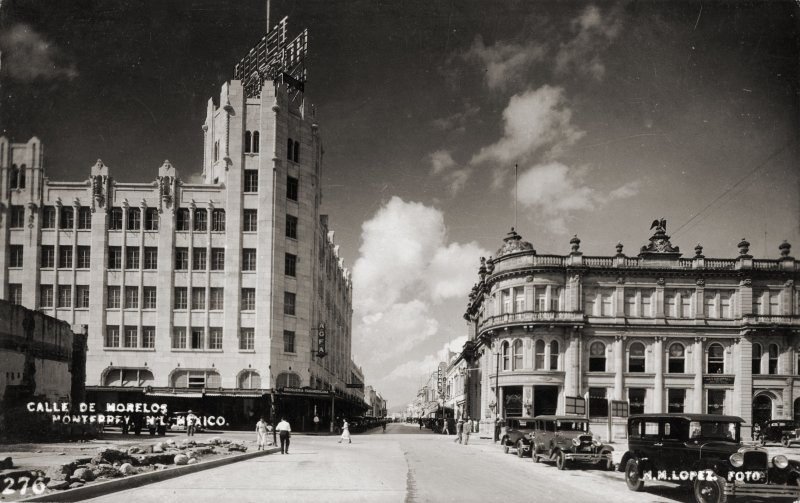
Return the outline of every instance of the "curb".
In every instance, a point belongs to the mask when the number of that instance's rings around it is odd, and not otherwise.
[[[196,464],[179,466],[163,470],[155,471],[107,481],[64,491],[52,492],[22,500],[33,502],[74,502],[102,496],[116,492],[135,488],[189,474],[275,453],[281,450],[276,447],[262,451],[258,451],[202,462]]]

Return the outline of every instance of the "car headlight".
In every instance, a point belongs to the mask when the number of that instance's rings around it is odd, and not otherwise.
[[[592,440],[592,445],[596,447],[602,445],[602,444],[598,439],[594,438]]]
[[[744,461],[744,457],[742,453],[738,452],[732,454],[729,458],[731,465],[737,468],[741,467],[743,465]]]
[[[772,461],[774,466],[781,469],[784,469],[788,467],[788,459],[786,456],[782,455],[778,455],[774,457]]]
[[[572,444],[577,447],[578,445],[579,447],[581,443],[579,439],[579,438],[576,437],[571,440]]]

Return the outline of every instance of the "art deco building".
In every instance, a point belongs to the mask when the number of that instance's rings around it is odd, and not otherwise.
[[[174,407],[191,407],[235,419],[269,411],[268,398],[300,428],[316,404],[323,419],[333,405],[339,410],[364,407],[362,392],[346,389],[354,370],[351,358],[352,283],[325,215],[321,215],[322,140],[313,109],[304,101],[306,31],[292,40],[286,39],[286,18],[246,55],[235,68],[235,79],[222,85],[218,101],[209,99],[203,128],[203,183],[187,183],[167,160],[155,171],[153,182],[131,183],[100,160],[90,167],[87,180],[56,182],[46,178],[42,145],[38,137],[19,144],[0,136],[0,297],[75,324],[88,326],[87,385],[102,398],[122,399],[122,392],[142,393],[160,400],[187,399]]]
[[[666,221],[654,222],[655,233],[636,256],[626,256],[620,243],[614,255],[602,257],[582,256],[578,237],[573,238],[569,255],[540,255],[512,229],[494,258],[480,261],[479,282],[471,292],[466,313],[470,334],[461,356],[477,372],[464,372],[465,378],[480,380],[480,403],[469,406],[471,414],[479,413],[486,432],[496,415],[509,418],[576,411],[571,397],[582,397],[597,430],[605,436],[610,400],[628,403],[630,413],[655,412],[723,413],[742,416],[749,425],[768,418],[800,417],[800,291],[797,284],[800,266],[790,255],[790,244],[781,243],[779,259],[755,260],[749,253],[749,243],[742,239],[736,259],[706,259],[699,244],[693,257],[684,258],[666,233]],[[617,420],[614,436],[622,435],[624,420]]]

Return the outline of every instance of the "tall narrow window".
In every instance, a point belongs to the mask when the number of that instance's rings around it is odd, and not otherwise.
[[[223,332],[221,327],[209,327],[209,349],[214,350],[221,350],[223,347],[222,342]]]
[[[678,305],[678,294],[676,290],[667,290],[664,292],[665,296],[665,316],[669,318],[680,318]]]
[[[519,339],[514,341],[513,348],[513,369],[518,370],[523,368],[523,342]]]
[[[545,354],[545,342],[541,339],[536,341],[534,348],[535,348],[534,355],[534,370],[544,370]]]
[[[175,249],[175,270],[180,271],[188,269],[189,257],[188,252],[188,248],[183,247],[179,247]]]
[[[72,300],[71,285],[59,285],[58,289],[57,304],[57,308],[68,308],[72,306]]]
[[[65,246],[59,246],[59,250],[58,267],[67,269],[72,268],[73,264],[73,250],[71,245],[67,245]]]
[[[186,310],[188,307],[188,292],[186,287],[175,287],[174,292],[174,309],[179,310]]]
[[[630,290],[626,288],[625,295],[625,301],[624,312],[625,316],[630,317],[637,317],[637,305],[636,292]]]
[[[140,267],[140,251],[138,246],[132,246],[130,247],[126,247],[125,254],[126,252],[125,263],[125,269],[132,270],[138,270]]]
[[[722,389],[709,389],[707,392],[707,414],[717,414],[721,415],[724,414],[724,406],[726,394],[726,390]],[[696,389],[695,392],[699,392]]]
[[[257,210],[253,209],[245,209],[243,212],[243,232],[257,232]]]
[[[21,305],[22,301],[22,285],[18,284],[10,283],[9,286],[9,299],[11,303]]]
[[[211,287],[209,290],[209,310],[222,310],[224,307],[224,287]]]
[[[721,318],[725,319],[729,319],[733,318],[732,307],[732,292],[728,291],[720,291],[720,314]]]
[[[645,345],[639,342],[635,342],[629,346],[629,351],[628,372],[635,372],[640,373],[645,372]]]
[[[285,258],[285,272],[286,276],[295,277],[296,275],[296,266],[297,256],[293,254],[286,253]]]
[[[754,343],[752,347],[752,366],[751,371],[753,375],[761,374],[761,361],[763,353],[762,347],[759,343]]]
[[[254,328],[243,327],[240,329],[239,346],[240,350],[248,351],[252,351],[254,348]]]
[[[669,350],[668,373],[685,373],[685,349],[683,345],[679,343],[674,343],[670,345]]]
[[[256,249],[250,248],[244,248],[242,251],[242,271],[256,271],[257,263],[257,254]]]
[[[294,162],[299,162],[299,159],[300,145],[299,141],[294,141],[293,150],[293,158]]]
[[[513,312],[512,307],[513,306],[512,301],[512,297],[511,290],[502,290],[502,300],[503,314],[509,314]]]
[[[294,177],[287,176],[287,191],[286,196],[288,200],[298,201],[299,183],[298,179]]]
[[[252,153],[259,153],[260,149],[260,134],[257,130],[253,132],[252,137]]]
[[[559,354],[559,343],[553,339],[550,344],[550,370],[558,370]]]
[[[608,405],[607,392],[606,388],[589,388],[589,413],[590,417],[608,417]]]
[[[284,352],[289,353],[295,353],[295,331],[290,331],[284,330]]]
[[[129,208],[127,214],[127,230],[139,230],[141,225],[141,212],[139,208]]]
[[[139,303],[139,288],[136,286],[125,286],[125,296],[124,309],[138,309]]]
[[[640,316],[652,318],[654,315],[652,307],[652,303],[653,291],[651,288],[646,290],[641,290],[641,312]]]
[[[685,393],[685,389],[670,388],[668,391],[668,413],[684,413]]]
[[[78,211],[78,224],[77,226],[79,230],[87,230],[91,229],[92,215],[90,207],[80,207]]]
[[[119,286],[107,286],[107,308],[112,309],[119,309],[121,306],[121,294]]]
[[[614,291],[609,289],[603,289],[601,292],[601,310],[602,308],[601,316],[607,317],[614,315],[612,308],[613,308],[613,297]]]
[[[77,261],[76,268],[81,269],[89,269],[91,266],[91,246],[77,246]]]
[[[297,239],[297,228],[298,220],[296,216],[290,215],[286,215],[286,236],[293,239]]]
[[[56,216],[56,211],[55,207],[51,206],[46,206],[43,208],[42,219],[42,229],[51,229],[55,228]]]
[[[14,268],[19,268],[23,267],[24,254],[22,245],[9,245],[9,267]]]
[[[19,170],[15,164],[11,164],[13,165],[9,171],[9,188],[13,189],[18,188],[19,174]]]
[[[186,328],[184,327],[173,327],[172,348],[175,349],[186,349],[187,345]]]
[[[708,349],[707,362],[707,371],[709,374],[720,373],[718,374],[724,373],[724,348],[719,344],[711,344]]]
[[[24,206],[18,206],[14,205],[16,206],[11,206],[11,212],[9,224],[9,228],[24,228],[25,210]]]
[[[255,288],[242,288],[241,293],[241,309],[244,311],[251,311],[255,310]]]
[[[555,312],[559,311],[560,289],[552,286],[551,290],[550,305],[549,307],[551,311]]]
[[[190,228],[190,214],[188,208],[178,208],[176,216],[176,231],[188,231]]]
[[[204,349],[204,329],[200,327],[192,327],[191,332],[191,349],[197,350]]]
[[[148,270],[156,270],[158,267],[158,247],[144,247],[144,254],[143,269]]]
[[[121,230],[123,227],[123,213],[122,208],[115,207],[111,209],[109,216],[109,230]]]
[[[202,271],[206,270],[207,254],[207,248],[192,248],[192,270],[198,271]]]
[[[155,348],[155,327],[151,326],[143,326],[142,329],[142,348]]]
[[[287,140],[287,157],[286,155],[287,160],[292,160],[293,158],[293,141],[290,137]]]
[[[777,344],[770,344],[768,347],[769,355],[768,366],[768,370],[770,375],[774,375],[778,374],[779,352],[779,348]]]
[[[62,207],[60,214],[60,220],[59,229],[72,230],[74,226],[74,211],[72,207]]]
[[[510,347],[508,341],[502,343],[502,370],[506,371],[510,369]]]
[[[225,248],[212,248],[211,253],[211,271],[220,271],[224,270],[225,266]]]
[[[204,310],[206,302],[205,301],[205,287],[192,287],[192,310]]]
[[[780,306],[781,305],[780,300],[780,291],[769,291],[769,314],[774,315],[778,315],[782,314]]]
[[[143,309],[156,309],[157,305],[157,288],[152,286],[144,286],[143,289]]]
[[[606,368],[606,353],[605,346],[602,342],[596,341],[591,344],[589,356],[589,371],[594,372],[605,372]]]
[[[206,232],[208,225],[208,210],[200,208],[202,209],[194,209],[194,231],[199,232]]]
[[[246,153],[250,153],[251,149],[252,135],[250,131],[246,131],[245,133],[244,140],[244,152]]]
[[[692,318],[692,292],[689,290],[684,290],[680,292],[680,311],[679,318]]]
[[[704,302],[705,314],[706,318],[714,319],[719,317],[717,307],[717,295],[716,291],[709,291],[707,290],[704,295]]]
[[[258,191],[258,171],[249,169],[244,171],[243,191],[247,193],[254,193]]]
[[[89,308],[89,285],[76,285],[76,291],[75,308]]]
[[[221,209],[214,209],[212,212],[212,221],[211,232],[221,232],[225,231],[225,210]]]
[[[637,388],[631,388],[628,390],[629,406],[629,414],[644,414],[644,407],[646,391],[645,389]]]
[[[54,296],[53,285],[40,285],[40,307],[53,307],[54,300]]]
[[[285,292],[284,301],[284,314],[294,316],[296,313],[296,294],[291,292]]]
[[[107,326],[106,333],[105,343],[105,347],[120,347],[120,331],[119,326]]]
[[[54,246],[50,245],[43,245],[41,248],[41,268],[53,268],[55,264],[55,255]],[[13,244],[11,249],[13,253],[13,246],[17,246]],[[14,263],[12,254],[12,263]],[[13,265],[9,265],[10,267],[14,267]]]
[[[159,216],[157,208],[147,208],[145,214],[145,230],[151,231],[155,231],[159,229]]]
[[[138,345],[138,331],[136,326],[124,326],[124,347],[129,348],[136,348]]]
[[[543,289],[538,289],[536,293],[536,298],[535,296],[536,304],[536,309],[538,312],[542,312],[546,311],[547,307],[546,300],[546,295]],[[591,314],[591,309],[586,313]]]
[[[21,189],[25,188],[26,186],[26,166],[27,165],[23,164],[20,166],[18,183],[17,187]]]
[[[520,313],[525,311],[525,294],[523,288],[515,288],[515,312]]]

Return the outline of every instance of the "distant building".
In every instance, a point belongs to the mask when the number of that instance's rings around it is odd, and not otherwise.
[[[747,431],[753,423],[772,418],[800,418],[800,267],[790,255],[790,244],[783,242],[778,259],[762,260],[752,258],[747,240],[740,241],[738,257],[730,259],[706,258],[699,244],[693,257],[685,259],[666,233],[666,221],[656,221],[654,234],[635,256],[626,256],[620,243],[614,255],[603,257],[582,256],[579,239],[573,237],[569,255],[540,255],[512,229],[494,258],[481,259],[478,282],[472,290],[465,315],[470,331],[461,358],[480,371],[466,373],[467,380],[480,387],[478,410],[484,432],[490,432],[495,415],[508,418],[567,412],[566,397],[584,398],[596,431],[605,435],[610,399],[627,403],[630,413],[663,412],[722,413],[744,417]],[[623,435],[622,420],[618,420],[614,435]]]

